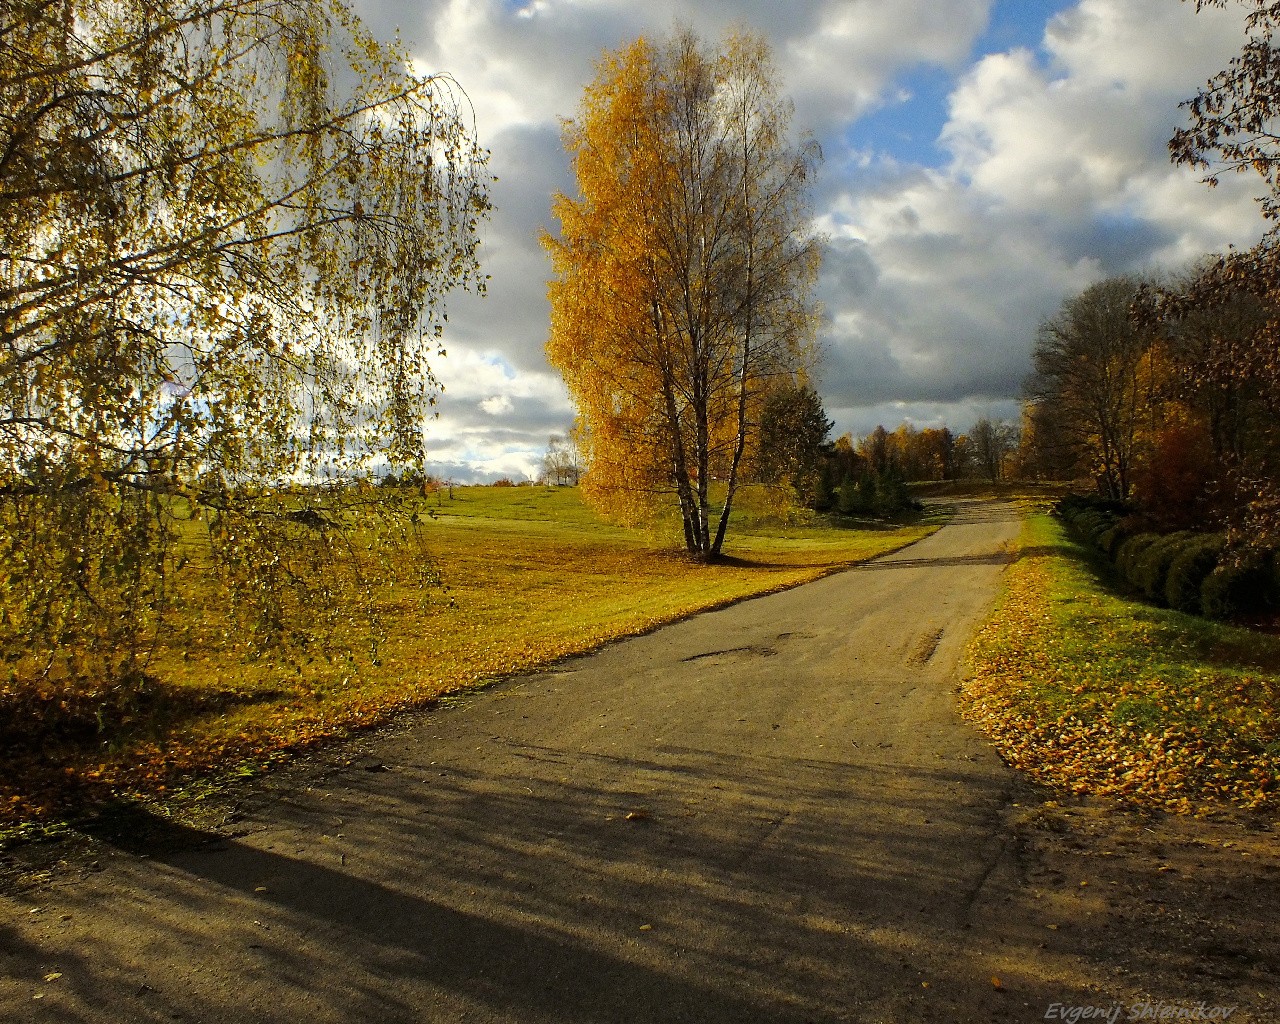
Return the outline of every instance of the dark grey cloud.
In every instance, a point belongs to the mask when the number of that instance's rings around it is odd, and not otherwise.
[[[833,437],[849,432],[855,439],[865,437],[879,425],[891,430],[906,421],[918,429],[947,427],[956,435],[966,433],[980,417],[1016,423],[1020,422],[1020,403],[1011,399],[989,400],[978,397],[973,399],[950,402],[900,400],[874,405],[862,405],[846,408],[840,407],[828,408],[828,414],[837,424],[833,431]]]
[[[823,260],[818,292],[828,316],[835,310],[839,310],[870,293],[876,286],[879,276],[879,270],[866,243],[857,239],[839,238],[830,240],[824,245]]]
[[[1105,275],[1146,273],[1157,261],[1160,254],[1176,243],[1179,234],[1175,226],[1127,216],[1113,216],[1104,213],[1081,224],[1069,226],[1056,235],[1064,260],[1095,259]]]
[[[474,348],[499,346],[510,363],[519,369],[533,372],[546,369],[544,351],[549,315],[546,290],[551,268],[539,240],[542,232],[554,228],[550,212],[551,196],[572,186],[558,124],[508,126],[494,137],[492,169],[498,180],[493,187],[494,216],[486,227],[480,256],[490,279],[486,296],[458,296],[450,302],[451,336],[457,342]]]

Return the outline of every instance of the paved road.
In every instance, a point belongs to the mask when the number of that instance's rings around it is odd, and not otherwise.
[[[963,645],[991,602],[1018,523],[1009,506],[973,502],[939,534],[895,555],[788,592],[742,603],[510,682],[362,744],[355,758],[324,759],[273,778],[218,832],[170,828],[158,852],[138,857],[126,829],[93,872],[0,902],[0,1017],[13,1020],[120,1021],[740,1022],[1041,1020],[1050,1002],[1088,1002],[1091,982],[1069,958],[1045,949],[1046,925],[1021,874],[1019,847],[1006,822],[1016,784],[1000,761],[952,709]]]

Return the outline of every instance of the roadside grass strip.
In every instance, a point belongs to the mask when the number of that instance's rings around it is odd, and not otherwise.
[[[1262,811],[1280,806],[1280,638],[1159,608],[1119,594],[1105,575],[1106,568],[1067,536],[1061,524],[1045,512],[1027,514],[1016,559],[1009,567],[997,606],[968,649],[972,674],[961,689],[961,712],[989,736],[1006,762],[1042,782],[1077,794],[1098,794],[1181,813],[1205,813],[1228,806]]]
[[[916,541],[940,528],[940,515],[905,525],[834,526],[818,516],[784,524],[745,505],[727,542],[725,562],[707,566],[674,550],[669,533],[629,530],[603,522],[583,505],[575,488],[455,488],[453,499],[423,500],[423,511],[436,517],[423,528],[426,551],[445,585],[424,593],[387,587],[378,596],[385,633],[372,654],[368,638],[351,628],[336,637],[350,653],[318,652],[293,659],[255,655],[245,646],[216,641],[226,630],[198,600],[189,601],[189,618],[162,643],[148,669],[152,680],[122,711],[72,732],[33,717],[21,746],[0,756],[0,828],[58,816],[110,799],[187,796],[208,789],[218,777],[251,775],[283,757],[513,673],[527,672],[704,610],[806,582]],[[0,694],[0,708],[21,709],[20,694]],[[22,722],[6,721],[8,734],[22,734]]]

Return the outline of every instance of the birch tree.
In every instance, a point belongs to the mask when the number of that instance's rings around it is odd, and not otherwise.
[[[778,94],[777,75],[766,44],[752,35],[731,35],[717,53],[686,31],[657,46],[642,39],[602,59],[577,116],[564,130],[580,195],[556,197],[553,209],[561,230],[544,238],[557,276],[550,285],[552,312],[548,357],[563,374],[585,424],[589,447],[583,492],[600,508],[633,519],[653,508],[655,496],[675,494],[687,549],[710,560],[719,556],[744,465],[754,458],[764,400],[773,386],[790,385],[814,363],[817,313],[812,293],[819,261],[819,241],[810,228],[808,192],[819,155],[814,144],[795,145],[790,136],[791,105]]]
[[[488,208],[486,155],[475,139],[465,95],[451,77],[413,75],[403,51],[377,43],[339,0],[11,0],[0,9],[0,544],[6,571],[0,586],[0,648],[25,665],[64,661],[72,674],[113,676],[137,671],[133,641],[153,635],[174,594],[171,570],[192,561],[175,539],[200,535],[249,626],[278,634],[285,625],[281,592],[293,586],[298,621],[318,621],[338,591],[326,578],[349,479],[380,459],[407,466],[422,459],[422,423],[438,389],[428,361],[442,343],[445,293],[458,286],[479,286],[476,227]]]

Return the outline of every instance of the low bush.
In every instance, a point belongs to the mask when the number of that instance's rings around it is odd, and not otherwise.
[[[1200,535],[1183,543],[1169,566],[1165,586],[1165,602],[1171,609],[1198,615],[1201,611],[1201,589],[1205,580],[1216,567],[1224,545],[1224,538],[1220,535]]]
[[[1166,601],[1166,584],[1170,566],[1188,542],[1194,539],[1194,534],[1184,531],[1161,536],[1154,542],[1146,547],[1133,561],[1128,581],[1149,600],[1162,604]]]
[[[1093,496],[1075,495],[1068,495],[1061,500],[1058,505],[1058,513],[1062,518],[1069,520],[1084,511],[1094,511],[1106,513],[1118,518],[1128,515],[1132,512],[1131,507],[1123,502]]]
[[[1220,619],[1237,618],[1280,606],[1280,552],[1266,551],[1238,552],[1226,556],[1224,536],[1186,531],[1162,534],[1151,520],[1122,503],[1084,496],[1069,496],[1058,503],[1056,514],[1079,540],[1103,553],[1114,565],[1117,575],[1150,601],[1184,612]]]
[[[1098,536],[1096,545],[1109,559],[1114,560],[1114,552],[1128,535],[1123,529],[1121,522],[1116,522]]]
[[[1137,533],[1124,540],[1119,546],[1116,554],[1115,563],[1122,576],[1127,580],[1132,580],[1138,559],[1142,556],[1146,549],[1155,543],[1160,539],[1160,535],[1155,533]]]
[[[1119,519],[1107,530],[1100,535],[1097,543],[1099,548],[1110,560],[1114,561],[1122,544],[1130,537],[1140,533],[1152,531],[1152,524],[1146,517],[1138,515],[1129,515]]]
[[[1100,546],[1099,542],[1102,535],[1116,524],[1117,520],[1115,516],[1107,512],[1099,510],[1087,510],[1076,516],[1073,525],[1074,529],[1082,538],[1095,547]]]
[[[1221,560],[1203,582],[1200,596],[1202,613],[1209,618],[1225,620],[1256,612],[1264,608],[1273,592],[1272,579],[1272,556],[1268,553],[1242,551]]]

